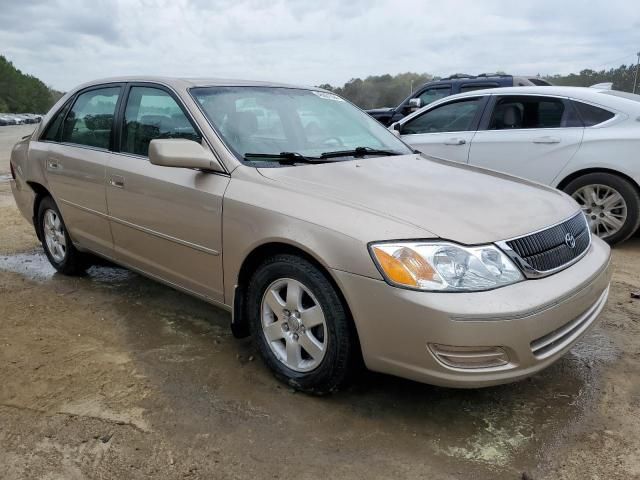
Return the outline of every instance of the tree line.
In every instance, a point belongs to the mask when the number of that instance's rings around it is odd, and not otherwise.
[[[369,76],[363,79],[353,78],[340,87],[336,87],[329,84],[323,84],[319,87],[335,92],[364,109],[396,106],[414,90],[428,81],[440,79],[440,77],[425,73],[402,73],[394,76],[390,75]],[[633,90],[636,67],[635,65],[621,65],[620,67],[598,71],[587,69],[567,75],[553,75],[541,77],[558,86],[578,86],[587,87],[598,83],[613,82],[613,89],[630,92]],[[636,92],[640,91],[639,85]]]
[[[23,73],[19,70],[8,60],[4,56],[0,55],[0,113],[46,113],[62,94],[49,88],[40,80],[34,76]]]
[[[432,74],[407,72],[394,75],[387,74],[367,77],[363,79],[355,78],[338,87],[326,83],[318,86],[339,94],[364,109],[397,105],[414,90],[426,82],[441,78]],[[63,94],[50,88],[33,75],[24,74],[2,55],[0,55],[0,113],[45,113]],[[620,67],[597,71],[589,69],[567,75],[553,75],[542,77],[556,85],[569,86],[590,86],[598,83],[613,82],[613,89],[631,92],[633,87],[636,65],[621,65]]]

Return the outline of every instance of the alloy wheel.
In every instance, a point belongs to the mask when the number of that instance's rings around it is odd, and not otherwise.
[[[299,372],[308,372],[318,367],[325,356],[327,349],[328,334],[325,316],[320,304],[308,288],[299,281],[287,278],[274,281],[265,291],[261,304],[261,314],[262,330],[269,347],[279,361],[290,369]]]
[[[623,227],[627,219],[627,205],[621,194],[616,190],[610,186],[599,184],[585,185],[574,192],[572,196],[581,206],[586,217],[592,232],[602,238],[607,238],[619,232]]]
[[[46,244],[50,254],[56,262],[61,263],[65,260],[67,247],[64,229],[62,222],[58,213],[51,209],[47,209],[44,214],[43,219],[43,232]]]

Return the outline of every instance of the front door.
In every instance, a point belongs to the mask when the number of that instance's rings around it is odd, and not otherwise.
[[[119,154],[115,153],[107,168],[107,199],[117,259],[131,266],[191,292],[219,302],[223,302],[222,249],[221,221],[223,195],[229,180],[228,176],[189,169],[164,167],[151,164],[147,157],[150,140],[157,138],[185,138],[202,142],[202,138],[176,97],[160,87],[134,86],[129,89],[123,120]]]
[[[471,142],[475,134],[485,101],[485,97],[481,96],[454,101],[439,105],[407,120],[401,122],[400,131],[401,138],[416,149],[426,154],[439,158],[463,163],[467,162]]]

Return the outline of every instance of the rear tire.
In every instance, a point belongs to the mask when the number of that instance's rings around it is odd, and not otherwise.
[[[298,390],[318,395],[323,395],[336,391],[347,382],[357,363],[355,333],[347,310],[335,288],[323,272],[310,262],[298,256],[289,254],[279,254],[268,258],[257,268],[249,283],[247,301],[250,330],[255,344],[265,362],[277,378]]]
[[[588,173],[575,179],[565,186],[563,190],[570,195],[580,204],[593,232],[612,245],[622,242],[634,234],[640,226],[640,194],[636,186],[627,180],[617,175],[603,172]],[[619,228],[614,228],[612,222],[623,222]]]
[[[76,249],[71,240],[68,234],[67,229],[61,214],[53,199],[49,195],[41,200],[38,208],[37,221],[37,226],[40,239],[46,255],[54,268],[59,272],[66,275],[80,275],[84,274],[88,265],[84,254]]]

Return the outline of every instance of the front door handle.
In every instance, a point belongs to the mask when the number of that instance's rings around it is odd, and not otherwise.
[[[124,177],[117,175],[112,175],[109,182],[111,186],[118,188],[124,188],[125,184],[125,182]]]
[[[548,136],[544,136],[542,137],[534,138],[532,143],[541,144],[556,144],[561,142],[561,139],[557,137]]]
[[[461,138],[450,138],[443,143],[446,145],[452,145],[457,146],[464,145],[466,144],[466,140]]]

